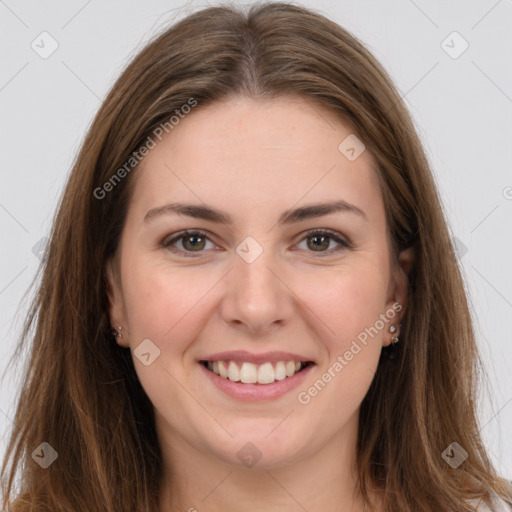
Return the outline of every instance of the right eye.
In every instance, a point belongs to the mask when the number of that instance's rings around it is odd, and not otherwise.
[[[167,237],[163,241],[161,245],[165,248],[174,253],[178,253],[187,257],[196,257],[202,253],[205,248],[206,243],[209,242],[213,244],[204,231],[198,230],[187,230],[170,236],[171,238]],[[181,244],[181,248],[174,246],[177,242]]]

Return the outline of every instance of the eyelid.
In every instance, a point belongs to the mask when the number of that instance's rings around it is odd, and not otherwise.
[[[322,257],[334,254],[344,249],[350,249],[353,247],[346,237],[339,233],[333,230],[326,228],[313,228],[301,234],[301,238],[297,244],[310,237],[317,236],[326,236],[340,245],[336,248],[325,251],[307,251],[315,256]]]
[[[213,243],[208,232],[200,229],[187,229],[167,236],[162,240],[161,244],[162,248],[166,249],[173,253],[180,253],[181,255],[185,255],[185,257],[196,257],[202,255],[200,254],[206,251],[197,251],[197,254],[193,251],[187,251],[173,247],[173,249],[170,248],[173,243],[179,240],[188,236],[200,236],[204,238]]]
[[[344,249],[348,249],[352,248],[352,244],[348,241],[346,237],[335,231],[327,228],[313,228],[301,234],[301,238],[296,243],[296,245],[306,239],[315,236],[327,236],[340,245],[336,248],[326,251],[306,251],[317,257],[324,257],[339,252]],[[186,251],[175,247],[173,251],[169,248],[173,243],[188,236],[200,236],[213,243],[208,232],[201,229],[187,229],[167,236],[163,239],[160,245],[164,248],[174,253],[180,253],[186,255],[186,257],[199,257],[205,250],[197,251]],[[170,235],[173,237],[169,239]]]

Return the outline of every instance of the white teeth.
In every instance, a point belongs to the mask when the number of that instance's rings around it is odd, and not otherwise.
[[[278,361],[276,365],[275,372],[275,376],[276,380],[282,380],[286,378],[286,372],[285,363],[281,361]]]
[[[240,382],[248,384],[270,384],[276,381],[280,381],[292,376],[302,368],[302,363],[297,361],[279,361],[275,363],[275,367],[270,361],[259,365],[248,362],[242,362],[240,369],[236,361],[208,361],[207,368],[222,378],[226,378],[234,382]]]
[[[256,383],[258,380],[258,371],[255,365],[250,363],[244,362],[240,370],[240,380],[244,383]]]
[[[295,366],[296,368],[294,361],[288,361],[286,364],[286,374],[289,378],[290,377],[295,373]]]
[[[223,361],[219,361],[218,366],[219,371],[219,375],[224,378],[227,378],[228,376],[228,371]]]
[[[262,384],[266,384],[271,383],[275,381],[275,375],[274,370],[271,363],[268,362],[261,365],[258,370],[258,383]]]
[[[240,381],[240,372],[235,362],[231,361],[230,361],[228,369],[228,376],[229,380],[236,382]]]

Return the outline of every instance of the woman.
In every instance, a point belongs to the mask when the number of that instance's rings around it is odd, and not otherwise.
[[[95,118],[76,161],[56,217],[39,290],[24,331],[24,340],[33,335],[30,361],[3,470],[6,510],[96,511],[257,510],[447,511],[508,510],[512,502],[510,485],[496,475],[480,438],[475,412],[476,345],[463,284],[429,167],[409,116],[386,73],[359,41],[339,26],[310,10],[280,3],[256,5],[246,14],[230,7],[212,7],[193,14],[161,34],[133,60],[112,89]],[[22,472],[18,491],[13,490],[17,468]]]

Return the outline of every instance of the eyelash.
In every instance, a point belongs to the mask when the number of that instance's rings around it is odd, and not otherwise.
[[[319,257],[321,258],[338,252],[344,249],[348,249],[352,247],[351,244],[339,236],[336,232],[326,229],[316,229],[306,232],[305,236],[301,239],[299,243],[308,238],[325,236],[341,245],[337,248],[326,251],[310,251],[308,252],[316,253],[314,257]],[[199,230],[186,230],[179,233],[176,236],[169,240],[165,239],[162,241],[161,246],[174,253],[181,253],[187,257],[199,257],[205,250],[198,251],[194,254],[195,251],[188,251],[172,247],[172,244],[181,239],[193,236],[199,236],[208,240],[211,241],[205,231]]]

